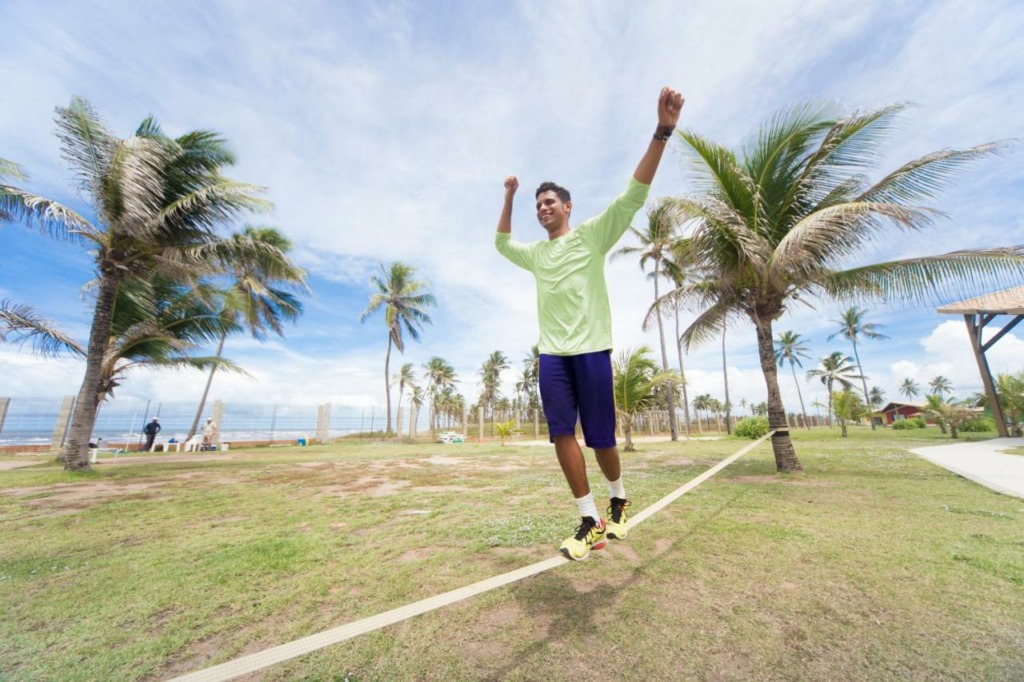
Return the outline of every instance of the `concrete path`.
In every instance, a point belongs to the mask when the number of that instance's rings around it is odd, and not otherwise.
[[[1003,450],[1024,447],[1024,438],[999,438],[978,442],[965,442],[946,445],[915,448],[912,452],[946,469],[998,492],[1013,496],[1024,497],[1024,455],[1004,454]]]

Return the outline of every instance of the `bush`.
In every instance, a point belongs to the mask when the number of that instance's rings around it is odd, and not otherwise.
[[[734,433],[736,436],[755,440],[765,435],[769,432],[769,426],[768,419],[763,416],[742,418],[735,426]]]
[[[920,417],[911,418],[897,421],[892,424],[892,428],[895,430],[906,430],[922,428],[926,428],[926,423],[924,419]]]
[[[986,417],[974,417],[963,422],[958,429],[961,432],[984,432],[997,430],[993,419]]]

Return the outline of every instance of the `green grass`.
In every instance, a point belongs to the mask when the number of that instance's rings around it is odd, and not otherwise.
[[[792,431],[805,474],[777,476],[767,445],[751,453],[635,529],[592,561],[567,566],[271,668],[260,680],[564,679],[585,674],[598,679],[1022,679],[1024,672],[1024,501],[994,493],[908,454],[905,448],[953,442],[930,429],[899,432],[852,427],[846,440],[829,430]],[[101,464],[89,473],[67,474],[50,463],[0,474],[0,680],[162,680],[375,614],[553,556],[558,543],[574,526],[575,508],[549,447],[373,443],[347,440],[332,446],[232,452],[239,460],[190,463]],[[638,453],[623,454],[627,488],[639,511],[750,441],[725,439],[691,443],[638,443]],[[599,497],[606,489],[588,454],[592,484]]]

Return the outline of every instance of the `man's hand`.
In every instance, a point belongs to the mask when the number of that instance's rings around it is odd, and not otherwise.
[[[511,215],[514,195],[520,185],[516,176],[509,176],[505,179],[504,186],[505,190],[504,199],[504,203],[497,230],[500,233],[511,233]]]
[[[668,127],[675,128],[678,122],[682,107],[685,101],[681,94],[668,87],[664,87],[661,91],[658,102],[658,111],[659,127]]]
[[[510,199],[513,197],[519,186],[518,180],[516,176],[508,176],[505,180],[504,184],[505,190],[505,198]]]

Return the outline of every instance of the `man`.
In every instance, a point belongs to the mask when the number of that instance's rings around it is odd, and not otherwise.
[[[146,442],[145,451],[152,451],[156,435],[160,432],[162,427],[159,423],[158,418],[154,417],[150,423],[146,424],[143,430],[147,438]]]
[[[207,419],[202,428],[202,450],[212,450],[215,443],[217,432],[217,425],[212,418],[207,418]]]
[[[544,182],[535,193],[537,218],[549,239],[527,244],[511,241],[511,212],[518,181],[514,175],[505,180],[504,204],[495,241],[498,251],[513,263],[535,274],[540,332],[540,361],[539,380],[542,402],[557,457],[576,502],[582,521],[576,532],[562,543],[559,551],[572,560],[586,559],[592,550],[603,549],[607,538],[624,539],[628,531],[626,509],[630,504],[625,494],[615,436],[616,417],[612,384],[611,353],[611,314],[604,274],[604,258],[628,228],[634,215],[642,208],[667,143],[677,123],[684,100],[680,94],[669,88],[663,88],[658,99],[658,127],[627,188],[602,214],[571,229],[569,223],[572,207],[570,192],[554,183]],[[577,417],[581,421],[586,445],[594,450],[598,464],[609,483],[608,521],[600,517],[590,490],[583,455],[575,435]]]

